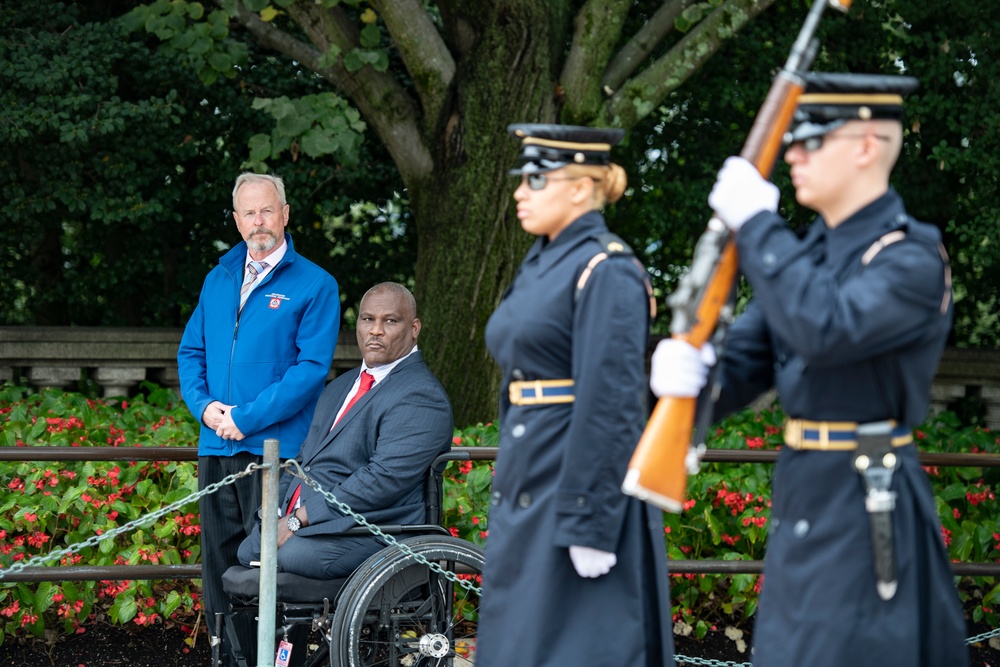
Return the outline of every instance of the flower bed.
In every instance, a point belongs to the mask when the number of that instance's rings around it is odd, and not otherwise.
[[[2,568],[75,544],[197,492],[196,465],[192,462],[69,462],[61,464],[15,463],[0,467],[0,564]],[[196,447],[198,425],[174,392],[146,384],[144,394],[127,401],[103,401],[53,389],[35,394],[22,387],[0,386],[0,446],[181,446]],[[200,610],[200,586],[189,580],[164,581],[0,583],[0,643],[7,636],[42,636],[47,628],[66,634],[84,631],[88,623],[105,617],[116,623],[178,625],[190,633]],[[769,514],[771,464],[711,463],[689,481],[689,499],[682,514],[665,514],[664,531],[670,559],[762,559]],[[1000,516],[993,493],[1000,471],[970,467],[928,469],[942,519],[943,536],[955,560],[986,562],[1000,558]],[[196,502],[179,513],[61,560],[64,565],[191,564],[199,562],[199,529]],[[671,576],[674,621],[677,630],[701,638],[714,626],[753,616],[760,582],[756,575],[688,575]],[[444,520],[454,535],[482,545],[488,536],[488,511],[493,462],[451,462],[445,472]],[[781,445],[782,413],[776,409],[742,413],[722,422],[707,445],[716,448],[775,448]],[[943,413],[914,432],[923,451],[997,452],[997,437],[983,429],[963,427],[951,413]],[[974,620],[996,626],[1000,588],[994,578],[962,578],[959,591]],[[497,446],[497,426],[480,424],[456,432],[454,443],[463,446]]]

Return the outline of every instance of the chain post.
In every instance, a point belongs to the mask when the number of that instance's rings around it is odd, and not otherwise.
[[[274,637],[277,603],[277,543],[279,512],[279,502],[278,496],[280,471],[279,450],[279,440],[272,438],[264,440],[262,492],[261,541],[259,590],[257,653],[258,667],[273,667]]]

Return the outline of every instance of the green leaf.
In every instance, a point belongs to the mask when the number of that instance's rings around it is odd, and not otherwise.
[[[228,53],[219,51],[215,51],[209,55],[207,60],[212,69],[221,73],[227,73],[233,68],[233,63]]]
[[[335,44],[331,44],[327,51],[320,57],[317,63],[317,66],[322,69],[332,67],[337,64],[339,58],[342,50]]]
[[[360,44],[364,47],[370,49],[377,47],[381,40],[381,33],[376,23],[369,23],[360,31]]]
[[[110,613],[111,619],[120,624],[124,624],[130,621],[136,616],[137,610],[137,605],[133,595],[124,594],[119,596],[111,606]]]
[[[34,598],[34,610],[39,613],[43,612],[49,608],[52,604],[53,586],[52,582],[39,582],[35,591]]]
[[[203,56],[211,51],[213,46],[213,41],[210,37],[204,36],[197,36],[193,41],[189,49],[189,51],[192,55]]]
[[[170,591],[167,596],[162,609],[161,614],[163,618],[169,618],[171,614],[179,608],[183,600],[177,591]]]
[[[160,539],[166,539],[176,534],[177,532],[177,526],[171,519],[157,526],[154,530],[154,535]]]
[[[114,552],[116,548],[116,546],[113,540],[107,539],[100,541],[98,545],[100,553],[105,554],[110,554]]]
[[[144,29],[150,10],[148,6],[140,6],[134,8],[125,14],[121,16],[118,20],[127,32],[134,32],[140,29]]]
[[[303,134],[301,141],[301,145],[303,152],[311,157],[319,157],[325,155],[333,154],[336,150],[339,144],[329,133],[315,129],[310,129]]]

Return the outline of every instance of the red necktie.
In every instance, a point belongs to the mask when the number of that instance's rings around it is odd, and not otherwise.
[[[374,383],[374,376],[364,370],[361,375],[359,389],[351,399],[339,417],[334,423],[334,427],[362,396],[370,390]]]
[[[374,377],[366,371],[362,371],[359,389],[350,400],[341,414],[334,423],[334,427],[339,421],[353,406],[374,384]],[[289,503],[288,510],[289,515],[295,509],[301,490],[301,484],[299,484],[294,491]]]

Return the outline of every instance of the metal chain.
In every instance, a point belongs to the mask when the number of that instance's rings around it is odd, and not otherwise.
[[[387,543],[398,548],[405,554],[456,584],[477,595],[481,595],[482,591],[468,580],[460,579],[456,574],[446,571],[436,563],[432,563],[423,556],[415,552],[408,546],[391,535],[385,533],[376,525],[370,523],[361,515],[355,512],[346,504],[338,500],[333,494],[322,489],[319,484],[305,473],[297,460],[291,459],[281,465],[292,475],[300,479],[319,493],[343,513],[350,516],[360,525]],[[297,470],[291,470],[292,466]]]
[[[113,538],[130,530],[141,527],[169,513],[182,508],[203,496],[213,493],[222,487],[266,467],[260,464],[250,464],[245,470],[232,474],[217,482],[209,485],[203,489],[138,519],[102,533],[91,537],[86,540],[46,554],[40,555],[13,565],[9,568],[0,570],[0,581],[9,573],[15,573],[30,567],[39,566],[49,562],[77,552],[87,547],[96,546],[102,541]]]
[[[972,644],[987,640],[1000,635],[1000,628],[998,628],[966,639],[966,644]]]

